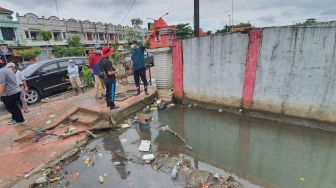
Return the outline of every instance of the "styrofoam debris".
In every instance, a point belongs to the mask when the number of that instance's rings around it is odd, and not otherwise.
[[[144,157],[142,159],[146,161],[147,160],[151,160],[155,159],[155,158],[154,154],[147,154],[142,156]]]
[[[140,145],[138,149],[140,151],[147,152],[151,149],[150,148],[151,141],[147,140],[141,140],[141,141]]]

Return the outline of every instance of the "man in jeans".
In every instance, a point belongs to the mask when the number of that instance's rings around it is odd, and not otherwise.
[[[144,85],[145,94],[148,95],[148,89],[147,87],[148,83],[146,77],[146,68],[144,60],[144,55],[145,49],[144,44],[145,46],[148,42],[150,38],[148,37],[143,44],[138,45],[138,43],[135,39],[133,42],[132,55],[131,53],[132,64],[131,68],[133,69],[134,79],[137,91],[137,95],[141,94],[140,93],[140,77]]]
[[[1,102],[2,100],[8,112],[12,114],[12,120],[8,123],[11,125],[18,125],[26,123],[19,105],[21,90],[16,80],[16,76],[14,72],[9,68],[6,67],[6,63],[2,60],[0,60],[0,88]]]

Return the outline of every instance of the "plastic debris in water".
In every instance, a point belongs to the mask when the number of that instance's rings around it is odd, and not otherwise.
[[[103,176],[99,176],[99,181],[102,185],[104,182],[104,177]]]
[[[138,149],[140,151],[147,152],[151,149],[150,148],[151,141],[147,140],[141,140],[141,141],[140,145]]]
[[[128,128],[132,126],[129,124],[122,124],[121,127],[124,128]]]
[[[50,124],[51,122],[51,120],[48,120],[46,123],[46,124]]]
[[[121,162],[117,161],[116,160],[113,164],[116,166],[122,165],[121,164]]]
[[[179,162],[177,162],[173,169],[171,173],[171,177],[172,179],[176,179],[179,169]]]
[[[221,109],[219,109],[218,112],[223,112],[223,110]]]
[[[147,154],[142,156],[144,157],[142,159],[146,161],[149,160],[150,161],[154,159],[155,159],[155,158],[154,154]]]
[[[300,179],[303,183],[305,181],[304,177],[300,177]]]

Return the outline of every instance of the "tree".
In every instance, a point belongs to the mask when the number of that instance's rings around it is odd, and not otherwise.
[[[67,45],[70,47],[81,47],[85,46],[81,43],[80,39],[81,40],[79,36],[74,36],[70,38],[67,40]]]
[[[188,37],[193,36],[193,32],[194,34],[193,30],[189,24],[190,23],[186,23],[184,24],[179,24],[176,26],[176,30],[175,37],[180,39]]]
[[[141,26],[142,24],[143,26],[143,22],[141,18],[133,18],[132,20],[131,18],[131,22],[132,26],[137,27],[137,28]]]
[[[317,20],[314,18],[310,18],[308,19],[302,24],[307,25],[311,25],[317,23]]]
[[[230,27],[227,25],[226,25],[221,29],[216,31],[216,33],[225,33],[230,31]]]
[[[24,61],[27,61],[32,59],[40,54],[41,54],[41,49],[39,48],[30,48],[32,49],[20,50],[15,51],[15,53],[22,57]]]
[[[52,33],[49,31],[42,31],[40,32],[41,34],[42,40],[47,42],[51,40],[50,39],[52,38]]]
[[[237,25],[234,25],[231,27],[236,28],[249,28],[253,27],[251,23],[241,23]]]
[[[127,28],[125,31],[126,33],[125,37],[128,43],[130,43],[134,40],[136,40],[140,42],[142,41],[142,36],[140,32],[135,30],[131,28]]]
[[[67,48],[60,46],[55,46],[53,47],[54,51],[53,54],[54,52],[55,57],[62,57],[79,56],[84,56],[85,54],[85,50],[83,46],[84,46],[80,41],[80,37],[78,36],[73,36],[67,40],[67,44],[68,46]]]

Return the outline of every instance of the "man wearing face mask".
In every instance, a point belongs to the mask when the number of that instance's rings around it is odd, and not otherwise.
[[[78,94],[79,96],[79,90],[81,90],[84,95],[84,90],[82,85],[81,82],[79,75],[79,71],[78,67],[73,60],[69,60],[68,73],[72,87],[75,91],[77,96]]]
[[[7,123],[14,126],[17,125],[25,124],[26,122],[22,114],[22,112],[20,108],[19,103],[21,91],[20,87],[17,82],[15,73],[9,68],[6,67],[6,63],[1,59],[0,60],[0,88],[1,102],[2,100],[8,112],[12,114],[12,120]]]
[[[145,94],[148,95],[148,89],[147,87],[148,83],[146,77],[146,69],[144,59],[145,46],[148,42],[150,38],[151,37],[148,37],[143,44],[138,45],[138,43],[135,39],[132,43],[133,44],[132,49],[131,59],[132,61],[131,69],[133,69],[134,79],[137,91],[137,95],[141,94],[140,93],[140,77],[144,85]]]
[[[102,58],[101,51],[101,47],[100,45],[96,45],[94,50],[89,56],[89,67],[92,71],[95,81],[96,97],[97,99],[101,99],[103,97],[103,93],[104,87],[103,80],[100,78],[101,68],[99,63]]]

